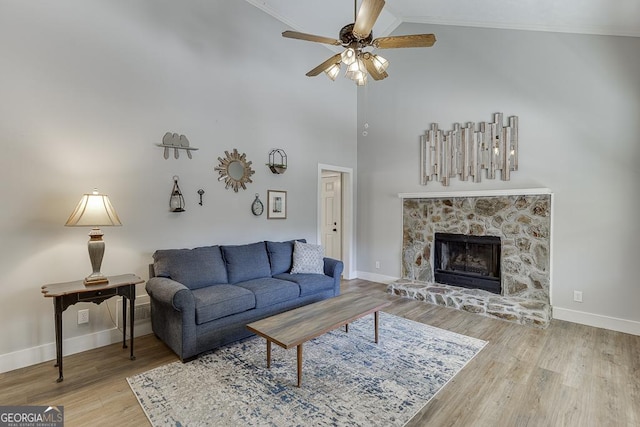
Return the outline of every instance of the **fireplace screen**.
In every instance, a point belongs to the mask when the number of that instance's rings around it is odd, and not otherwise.
[[[499,237],[493,236],[472,236],[459,234],[435,233],[434,276],[436,282],[469,288],[486,290],[501,295],[500,264],[501,242]]]

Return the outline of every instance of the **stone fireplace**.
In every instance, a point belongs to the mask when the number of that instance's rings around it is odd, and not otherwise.
[[[402,279],[390,284],[387,291],[395,294],[487,316],[545,328],[551,319],[550,292],[552,193],[547,189],[528,189],[530,190],[480,191],[461,193],[432,193],[402,194],[403,210]],[[469,290],[468,283],[478,278],[481,285]],[[462,277],[462,282],[451,284],[450,276]],[[444,250],[441,241],[443,236],[449,240]],[[443,256],[448,258],[443,269]],[[492,261],[499,265],[491,266]]]

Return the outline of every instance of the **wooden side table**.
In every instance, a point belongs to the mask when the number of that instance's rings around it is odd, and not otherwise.
[[[145,281],[133,274],[120,275],[108,277],[109,282],[97,285],[85,285],[82,280],[61,283],[49,284],[42,286],[42,292],[44,296],[54,298],[56,349],[56,365],[59,370],[59,377],[56,382],[63,382],[63,357],[62,344],[63,340],[62,325],[62,313],[71,305],[81,302],[90,302],[98,304],[116,295],[123,297],[123,308],[122,312],[123,322],[123,348],[127,348],[126,341],[126,331],[127,319],[126,302],[129,301],[130,321],[130,359],[135,361],[134,350],[134,322],[136,285]]]

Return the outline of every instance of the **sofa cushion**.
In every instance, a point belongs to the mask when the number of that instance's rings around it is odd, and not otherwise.
[[[274,278],[291,281],[297,283],[300,288],[300,295],[301,297],[329,290],[333,290],[334,286],[334,278],[325,275],[313,274],[290,274],[284,273],[274,276]]]
[[[196,323],[198,325],[227,316],[246,311],[255,308],[255,297],[253,293],[247,289],[234,285],[223,284],[197,289],[192,292],[195,301]]]
[[[324,274],[323,248],[319,245],[310,244],[294,241],[293,258],[291,274],[309,273],[310,274]]]
[[[190,289],[196,289],[214,284],[228,283],[226,267],[219,246],[209,246],[190,249],[176,249],[158,250],[153,254],[154,264],[154,272],[157,277],[162,277],[169,278],[183,284]]]
[[[221,247],[227,270],[228,278],[228,282],[232,284],[258,278],[271,277],[270,265],[265,242],[257,242],[257,243],[242,245],[226,245]]]
[[[269,277],[251,280],[239,283],[236,286],[245,288],[254,293],[256,302],[256,309],[258,309],[298,298],[300,295],[300,290],[299,285],[291,281],[281,280]]]
[[[293,254],[294,241],[277,242],[267,241],[266,244],[270,262],[271,271],[271,275],[274,275],[283,273],[287,273],[291,270]],[[301,242],[306,243],[306,239],[297,239]]]

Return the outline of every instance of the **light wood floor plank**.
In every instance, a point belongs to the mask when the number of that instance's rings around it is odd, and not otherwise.
[[[514,426],[640,426],[640,337],[556,320],[545,331],[386,294],[384,285],[362,280],[343,281],[343,292],[365,292],[393,302],[385,311],[413,320],[488,341],[488,345],[409,422],[408,426],[471,426],[475,427]],[[136,338],[136,361],[129,361],[127,351],[117,344],[65,357],[65,381],[56,384],[57,372],[52,361],[6,373],[0,374],[0,405],[65,405],[65,426],[108,425],[137,426],[150,425],[126,381],[127,377],[179,359],[153,335]]]

